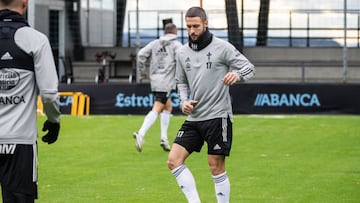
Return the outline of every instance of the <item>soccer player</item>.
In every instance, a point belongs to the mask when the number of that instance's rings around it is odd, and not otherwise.
[[[0,124],[1,128],[0,133],[0,180],[2,192],[2,199],[4,203],[33,203],[37,197],[37,144],[36,142],[38,134],[37,129],[37,98],[40,93],[44,105],[44,108],[47,118],[43,126],[43,131],[48,131],[46,135],[42,137],[43,141],[49,144],[54,143],[57,139],[60,127],[60,113],[56,100],[58,93],[58,80],[52,52],[49,42],[47,37],[39,32],[30,27],[23,16],[26,11],[28,0],[0,0]]]
[[[225,168],[225,157],[230,155],[232,140],[232,128],[233,116],[230,96],[228,87],[240,80],[247,80],[253,77],[255,73],[254,67],[233,45],[214,36],[208,30],[208,20],[205,11],[199,7],[193,7],[188,9],[185,15],[185,20],[190,41],[179,50],[177,55],[176,78],[180,101],[180,106],[183,113],[188,116],[182,125],[177,134],[167,160],[168,166],[189,203],[199,203],[200,199],[197,190],[194,178],[189,169],[185,164],[185,161],[192,152],[200,152],[205,141],[207,144],[208,162],[214,183],[217,201],[219,203],[225,203],[229,202],[230,196],[230,183]]]
[[[169,98],[171,91],[176,89],[175,75],[176,63],[175,59],[176,51],[183,45],[177,41],[177,27],[172,23],[167,23],[164,28],[164,35],[158,39],[151,42],[139,51],[137,60],[138,64],[138,67],[141,71],[145,71],[146,62],[150,61],[150,66],[149,71],[151,90],[155,97],[155,101],[152,109],[145,117],[141,127],[138,131],[133,134],[136,141],[136,147],[139,152],[141,152],[145,134],[154,123],[160,114],[160,126],[161,128],[160,145],[165,151],[170,151],[170,147],[167,134],[172,108],[171,102]]]

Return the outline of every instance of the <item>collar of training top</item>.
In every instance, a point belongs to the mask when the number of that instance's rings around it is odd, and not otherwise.
[[[212,40],[213,34],[211,33],[206,29],[206,31],[200,36],[199,37],[196,41],[192,41],[189,35],[189,46],[192,50],[197,51],[199,51],[203,49],[208,45],[210,44]]]
[[[0,10],[0,21],[7,22],[22,22],[27,24],[26,20],[23,16],[16,12],[12,11],[8,9],[3,9],[5,10]]]

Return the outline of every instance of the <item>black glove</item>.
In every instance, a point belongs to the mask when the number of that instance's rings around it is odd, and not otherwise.
[[[42,137],[42,141],[47,143],[50,144],[54,143],[57,139],[59,132],[60,128],[60,124],[59,123],[55,123],[49,122],[48,120],[46,121],[45,121],[43,126],[42,131],[48,131],[48,133]]]

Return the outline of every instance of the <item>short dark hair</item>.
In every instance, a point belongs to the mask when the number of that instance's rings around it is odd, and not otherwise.
[[[7,6],[11,5],[11,4],[15,2],[12,0],[0,0],[0,5]]]
[[[199,7],[192,7],[188,9],[185,15],[185,17],[200,17],[202,21],[203,21],[207,20],[207,16],[205,10],[203,8]]]
[[[166,34],[170,33],[175,34],[177,29],[176,25],[172,23],[167,23],[164,28],[164,33]]]

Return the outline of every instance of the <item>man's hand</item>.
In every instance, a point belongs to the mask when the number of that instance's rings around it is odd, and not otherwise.
[[[239,76],[234,72],[228,72],[224,77],[222,80],[222,83],[225,85],[230,86],[234,84],[238,81],[239,81]]]
[[[45,121],[43,126],[42,131],[48,131],[48,133],[42,137],[42,141],[47,143],[50,144],[54,143],[57,140],[60,128],[60,124],[58,123],[54,123],[48,121],[48,120],[46,121]]]
[[[183,105],[182,108],[182,112],[186,115],[187,115],[191,114],[194,108],[194,106],[199,102],[194,100],[188,100],[190,101],[186,101]]]

